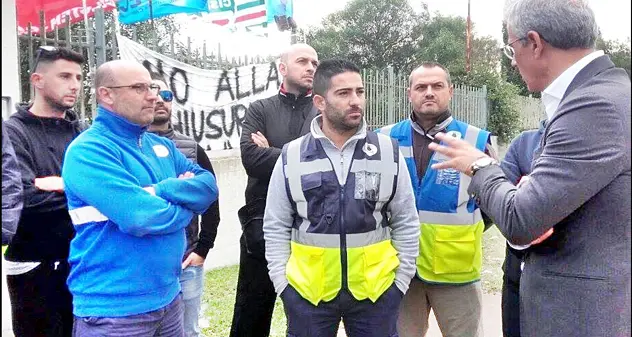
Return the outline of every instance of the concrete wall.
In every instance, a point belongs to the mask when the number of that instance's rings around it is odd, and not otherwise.
[[[19,78],[18,55],[18,47],[16,23],[16,13],[15,0],[2,0],[2,92],[2,118],[5,119],[12,113],[15,103],[20,102],[20,87]]]
[[[230,150],[226,151],[211,151],[207,153],[211,159],[213,167],[215,171],[219,189],[220,213],[221,221],[218,230],[218,235],[215,242],[215,246],[208,254],[205,264],[205,269],[210,269],[239,263],[239,258],[240,250],[239,241],[241,234],[241,226],[238,220],[237,211],[244,205],[245,201],[244,193],[247,181],[247,177],[240,158],[239,150]]]

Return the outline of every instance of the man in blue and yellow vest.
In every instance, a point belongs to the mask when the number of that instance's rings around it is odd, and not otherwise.
[[[330,337],[336,335],[341,318],[348,337],[375,337],[396,336],[397,316],[401,301],[415,272],[415,260],[418,255],[419,219],[415,209],[413,191],[404,159],[396,142],[387,136],[368,131],[363,117],[365,104],[364,88],[359,69],[352,63],[341,60],[327,60],[319,64],[313,81],[314,104],[322,114],[312,120],[310,133],[285,145],[272,173],[267,198],[263,225],[266,255],[270,277],[284,304],[288,323],[288,336],[303,337]]]
[[[481,212],[467,192],[471,178],[454,170],[433,170],[429,165],[445,159],[427,148],[437,132],[444,132],[467,141],[480,150],[494,153],[489,144],[490,133],[453,118],[449,109],[449,103],[454,93],[448,70],[438,63],[424,63],[413,71],[409,78],[408,96],[413,108],[410,119],[382,128],[379,132],[390,136],[398,141],[411,177],[420,223],[420,253],[416,261],[417,275],[411,282],[409,291],[403,299],[397,324],[400,337],[424,336],[428,329],[428,321],[430,309],[434,312],[439,326],[444,336],[482,336],[481,311],[482,293],[480,281],[482,261],[482,236],[485,226]]]

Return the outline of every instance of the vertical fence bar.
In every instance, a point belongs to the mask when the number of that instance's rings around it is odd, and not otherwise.
[[[171,32],[170,35],[170,49],[171,57],[175,59],[175,45],[174,32]]]
[[[97,8],[95,12],[95,18],[94,16],[96,34],[95,41],[96,63],[96,67],[100,66],[101,64],[105,63],[106,57],[106,47],[105,34],[104,13],[102,8]],[[87,31],[88,34],[92,32]]]
[[[117,59],[119,58],[118,53],[118,49],[117,30],[117,26],[115,26],[119,23],[115,21],[110,33],[111,33],[112,46],[111,51],[111,59]]]
[[[191,57],[192,51],[191,46],[192,42],[191,41],[191,36],[187,37],[187,57],[186,59],[188,64],[191,64],[192,59]]]
[[[202,63],[201,67],[204,69],[206,69],[207,55],[207,49],[206,40],[203,41],[202,54]]]
[[[40,27],[40,46],[42,46],[46,45],[46,36],[45,17],[44,12],[42,9],[39,13]]]
[[[59,28],[57,27],[55,27],[54,32],[54,47],[59,47]]]
[[[221,45],[218,41],[217,48],[217,61],[218,69],[222,69],[222,60],[221,49]]]

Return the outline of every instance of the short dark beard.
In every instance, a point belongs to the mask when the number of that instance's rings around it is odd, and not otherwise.
[[[74,107],[74,105],[67,106],[59,101],[45,95],[43,95],[43,97],[45,101],[54,112],[64,113],[65,111],[70,109]]]
[[[156,126],[160,126],[166,124],[170,122],[170,118],[164,119],[165,120],[158,119],[157,120],[155,116],[154,119],[152,123],[151,124]]]
[[[305,87],[300,84],[297,83],[288,78],[285,79],[286,85],[286,91],[288,86],[298,89],[300,95],[304,95],[311,90],[312,90],[312,87]]]
[[[324,119],[325,117],[329,122],[330,125],[337,131],[344,133],[354,130],[357,130],[358,128],[362,123],[361,121],[360,125],[355,126],[351,126],[344,123],[344,117],[343,115],[343,119],[339,120],[333,119],[328,116],[330,115],[326,113],[322,115]]]

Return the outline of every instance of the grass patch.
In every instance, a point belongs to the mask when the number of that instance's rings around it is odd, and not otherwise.
[[[215,337],[225,337],[229,336],[232,319],[238,272],[238,266],[231,266],[208,271],[206,275],[202,308],[208,326],[201,329],[204,336]],[[483,234],[483,260],[482,285],[485,293],[495,293],[500,292],[502,284],[502,272],[501,267],[505,254],[505,240],[494,225]],[[285,337],[286,321],[281,300],[277,299],[274,311],[270,337]]]
[[[503,273],[501,268],[505,257],[506,240],[495,225],[485,231],[483,237],[483,263],[481,275],[482,286],[485,293],[499,293],[502,289],[502,279]]]
[[[208,271],[205,277],[205,285],[202,302],[203,313],[207,320],[208,326],[201,328],[202,334],[205,336],[229,337],[231,327],[239,267],[236,265]],[[286,321],[281,300],[277,298],[274,311],[270,336],[275,337],[280,337],[285,336],[286,325]]]

